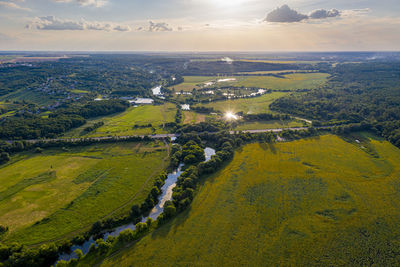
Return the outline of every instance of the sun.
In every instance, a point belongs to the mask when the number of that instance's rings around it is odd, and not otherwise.
[[[238,118],[238,116],[231,112],[226,112],[225,114],[225,118],[228,120],[237,120]]]
[[[247,1],[245,0],[210,0],[210,2],[216,6],[223,7],[235,7],[239,6]]]

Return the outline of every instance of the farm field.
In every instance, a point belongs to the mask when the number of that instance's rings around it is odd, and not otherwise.
[[[85,137],[108,136],[143,135],[158,133],[166,133],[166,129],[162,129],[165,123],[175,121],[176,107],[175,105],[168,103],[160,106],[153,105],[149,105],[129,108],[128,110],[122,113],[91,120],[90,120],[83,126],[66,133],[65,137]],[[82,132],[85,128],[101,121],[105,122],[103,126],[89,133]],[[150,127],[143,127],[151,123],[155,131]],[[134,128],[134,125],[144,126],[142,127]]]
[[[235,113],[242,112],[246,114],[253,114],[271,112],[269,106],[273,101],[286,95],[286,92],[271,92],[273,93],[263,95],[258,97],[237,99],[231,100],[220,101],[203,104],[202,106],[215,108],[214,109],[224,113],[227,112],[233,112]]]
[[[192,111],[183,111],[183,113],[184,121],[183,119],[184,124],[189,124],[193,123],[194,124],[207,121],[206,120],[206,115],[202,114]]]
[[[276,70],[274,71],[263,71],[245,72],[241,72],[237,73],[238,75],[243,74],[251,75],[251,74],[255,75],[264,74],[276,74],[292,72],[294,73],[297,72],[303,72],[314,73],[317,71],[309,70],[310,71],[302,70]]]
[[[32,244],[57,239],[86,230],[96,221],[107,216],[118,216],[128,211],[132,205],[142,203],[153,185],[153,178],[162,171],[166,164],[165,159],[168,153],[165,145],[161,142],[141,143],[126,142],[124,143],[102,144],[64,149],[47,149],[41,154],[25,153],[21,154],[9,163],[0,168],[0,225],[9,226],[10,230],[3,238],[5,243],[16,241],[25,244]]]
[[[295,120],[288,120],[284,121],[274,120],[272,121],[265,121],[249,122],[241,123],[236,127],[232,130],[242,131],[240,130],[249,130],[268,129],[285,128],[298,127],[302,127],[308,125],[303,122],[302,122]]]
[[[170,89],[174,88],[176,92],[185,91],[191,91],[194,89],[192,88],[200,89],[200,86],[197,85],[201,85],[207,82],[210,82],[217,79],[219,77],[211,76],[184,76],[184,82],[180,84],[175,85],[168,88]]]
[[[232,161],[226,168],[207,178],[201,186],[190,208],[186,211],[137,242],[102,261],[102,266],[274,266],[365,266],[369,265],[384,266],[397,266],[399,253],[398,243],[400,216],[400,183],[398,179],[400,174],[400,150],[387,142],[374,139],[367,139],[361,145],[347,142],[335,135],[325,135],[320,137],[270,145],[266,144],[250,144],[237,151]],[[366,145],[376,152],[375,157],[364,151]]]
[[[284,90],[309,89],[314,89],[324,84],[329,74],[319,73],[303,73],[299,74],[294,74],[283,75],[284,78],[280,78],[272,76],[249,76],[241,77],[235,84],[235,86],[254,87],[265,88],[273,90]]]
[[[194,87],[197,90],[201,88],[206,82],[211,82],[220,79],[237,79],[233,81],[220,82],[209,87],[233,86],[238,87],[244,86],[245,87],[253,87],[264,88],[279,91],[283,90],[310,89],[314,89],[324,84],[329,76],[329,74],[323,73],[295,73],[284,75],[280,78],[273,76],[250,76],[218,77],[196,76],[185,76],[183,83],[170,87],[170,89],[174,88],[176,92],[185,91],[192,91]],[[278,71],[282,73],[287,71]]]

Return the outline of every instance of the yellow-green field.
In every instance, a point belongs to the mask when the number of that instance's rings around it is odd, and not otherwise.
[[[329,76],[329,74],[323,73],[294,73],[282,76],[285,78],[280,78],[272,76],[246,76],[224,77],[191,76],[185,76],[183,83],[170,87],[170,89],[174,88],[176,92],[185,91],[192,91],[194,87],[197,90],[204,86],[205,83],[215,81],[219,79],[237,79],[234,81],[220,82],[210,87],[232,86],[239,87],[243,86],[246,87],[254,87],[263,88],[280,91],[281,90],[312,89],[317,88],[324,84]]]
[[[362,150],[362,146],[346,142],[337,136],[327,135],[322,137],[272,145],[262,144],[248,145],[237,151],[233,160],[226,168],[205,180],[189,209],[131,246],[123,249],[104,260],[101,266],[398,266],[400,251],[400,208],[400,150],[385,141],[371,140],[369,144],[380,156],[374,157]]]
[[[308,89],[314,89],[319,87],[325,83],[327,78],[330,74],[320,73],[297,73],[293,74],[289,74],[284,76],[284,78],[279,78],[272,76],[252,76],[240,77],[236,83],[234,83],[235,86],[254,87],[265,88],[275,90],[285,90]]]
[[[202,88],[200,87],[204,85],[204,83],[213,81],[217,79],[217,77],[203,76],[184,76],[184,82],[180,84],[172,86],[168,89],[170,89],[174,88],[176,92],[185,91],[192,91],[194,87],[196,90]]]
[[[248,122],[242,123],[233,129],[234,130],[238,131],[247,130],[270,129],[285,128],[298,127],[302,127],[307,125],[303,122],[295,120],[287,120],[283,121],[275,120],[273,121],[266,121]]]
[[[185,124],[196,124],[201,122],[205,122],[206,120],[206,115],[202,114],[192,111],[183,111],[184,123]]]
[[[149,105],[129,108],[127,111],[119,114],[88,121],[88,123],[81,127],[75,129],[69,132],[64,136],[68,137],[77,137],[81,136],[85,137],[108,136],[144,135],[159,133],[166,133],[166,129],[163,127],[165,123],[175,121],[176,107],[175,105],[169,103],[157,106]],[[83,133],[84,128],[90,126],[99,121],[103,121],[105,125],[87,134]],[[133,125],[138,125],[143,126],[151,123],[155,130],[150,127],[144,127],[134,128]]]
[[[165,159],[168,153],[165,146],[161,141],[152,143],[125,143],[103,144],[67,149],[52,149],[46,150],[41,154],[26,153],[15,156],[12,162],[0,168],[0,225],[8,226],[10,230],[4,238],[7,243],[17,241],[26,244],[31,244],[61,238],[87,229],[96,221],[107,216],[118,215],[127,212],[134,203],[141,204],[151,189],[155,176],[165,168]]]
[[[304,70],[279,70],[275,71],[264,71],[246,72],[240,72],[237,74],[251,74],[255,75],[262,74],[276,74],[292,72],[302,72],[315,73],[315,71],[311,70],[308,71]]]
[[[236,113],[241,111],[246,114],[254,114],[270,112],[269,106],[273,101],[286,95],[288,93],[282,92],[273,92],[269,94],[265,94],[259,97],[247,98],[231,100],[213,102],[202,105],[206,107],[211,107],[218,111],[225,112],[232,112]]]

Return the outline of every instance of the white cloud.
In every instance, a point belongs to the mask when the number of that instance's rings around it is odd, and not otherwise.
[[[111,23],[99,22],[90,22],[83,20],[83,19],[79,21],[67,20],[60,19],[54,16],[47,16],[45,17],[39,17],[35,18],[32,22],[27,25],[26,28],[35,28],[39,30],[67,30],[74,31],[78,30],[80,31],[85,30],[108,31],[131,31],[130,27],[127,25],[123,25]]]
[[[72,3],[77,3],[82,6],[87,6],[102,7],[108,3],[108,1],[106,0],[54,0],[52,1],[63,3],[69,3],[74,2]]]
[[[14,9],[26,11],[31,11],[31,9],[24,7],[21,6],[13,2],[7,1],[0,1],[0,7],[2,6],[10,9]],[[20,0],[19,2],[25,2],[21,0]]]
[[[137,30],[138,31],[158,32],[162,32],[173,31],[173,28],[168,24],[164,22],[157,22],[149,21],[149,25],[146,29],[146,27],[138,27]]]

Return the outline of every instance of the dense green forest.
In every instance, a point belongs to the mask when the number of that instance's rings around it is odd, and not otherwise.
[[[71,106],[66,108],[62,108],[53,113],[47,118],[33,114],[19,114],[15,116],[4,119],[0,124],[0,138],[7,139],[25,139],[48,138],[52,138],[73,128],[81,126],[85,123],[88,118],[107,115],[126,110],[129,106],[128,102],[121,100],[107,100],[105,101],[93,101],[81,106]]]

